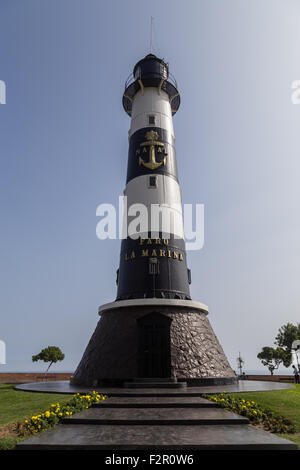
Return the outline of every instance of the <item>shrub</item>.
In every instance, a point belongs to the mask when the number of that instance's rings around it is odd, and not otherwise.
[[[78,394],[74,395],[70,401],[66,404],[61,405],[58,403],[51,404],[49,409],[40,414],[31,417],[18,425],[18,433],[23,436],[29,434],[34,434],[52,427],[59,423],[62,419],[70,417],[75,413],[89,408],[94,404],[106,399],[107,396],[98,394],[94,390],[91,394],[83,395]]]
[[[285,417],[277,415],[268,410],[261,408],[256,402],[234,397],[225,393],[214,395],[203,394],[202,396],[207,399],[214,402],[218,405],[248,418],[250,422],[255,425],[259,425],[268,431],[275,433],[295,433],[296,429],[295,425]]]

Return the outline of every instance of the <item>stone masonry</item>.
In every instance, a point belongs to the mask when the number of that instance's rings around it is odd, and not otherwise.
[[[154,311],[172,318],[170,334],[171,338],[171,376],[180,379],[203,379],[216,378],[225,379],[234,378],[235,375],[229,364],[221,346],[211,326],[206,314],[197,309],[177,307],[163,307],[144,306],[140,307],[125,307],[106,311],[101,316],[94,333],[76,370],[72,379],[72,383],[94,386],[111,381],[116,383],[138,377],[138,342],[137,319]]]

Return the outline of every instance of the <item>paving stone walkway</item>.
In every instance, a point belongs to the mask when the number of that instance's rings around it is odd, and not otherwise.
[[[76,414],[51,430],[42,433],[19,444],[16,448],[24,450],[56,450],[60,449],[69,450],[79,449],[116,450],[206,450],[231,449],[251,450],[264,449],[297,450],[297,446],[293,443],[252,426],[246,418],[227,411],[204,399],[200,395],[196,396],[191,387],[191,394],[170,393],[164,388],[163,396],[145,389],[128,397],[123,394],[109,398],[87,410]]]

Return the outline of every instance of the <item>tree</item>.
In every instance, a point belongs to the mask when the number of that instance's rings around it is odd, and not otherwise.
[[[52,364],[63,360],[65,356],[62,352],[59,347],[55,346],[48,346],[48,347],[42,350],[39,354],[32,356],[32,361],[35,362],[41,360],[47,363],[50,362],[50,363],[45,373],[46,374],[50,368]]]
[[[287,360],[286,355],[286,351],[282,348],[279,347],[275,348],[266,346],[262,348],[262,350],[257,356],[261,361],[264,366],[268,367],[268,368],[272,376],[274,372],[274,370],[278,369],[279,365],[283,362]]]
[[[300,340],[300,323],[293,325],[292,323],[288,323],[282,326],[279,330],[277,335],[275,339],[275,344],[284,349],[285,353],[285,359],[283,363],[285,367],[289,367],[292,362],[292,351],[291,349],[293,341]]]
[[[239,370],[239,374],[241,377],[242,373],[242,369],[243,365],[245,362],[241,356],[240,352],[239,351],[239,356],[237,358],[237,366]]]

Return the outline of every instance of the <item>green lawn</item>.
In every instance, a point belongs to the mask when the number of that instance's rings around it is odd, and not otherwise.
[[[287,418],[295,424],[297,430],[296,434],[278,434],[279,436],[290,440],[296,443],[300,448],[300,384],[291,389],[265,392],[258,392],[234,394],[235,397],[239,397],[243,399],[251,401],[253,400],[264,408],[274,412]]]
[[[0,384],[0,449],[11,448],[21,439],[16,436],[15,425],[18,421],[23,421],[27,418],[46,410],[50,404],[58,402],[65,403],[69,400],[72,395],[53,394],[45,393],[37,393],[18,391],[14,390],[14,385],[8,384]]]

